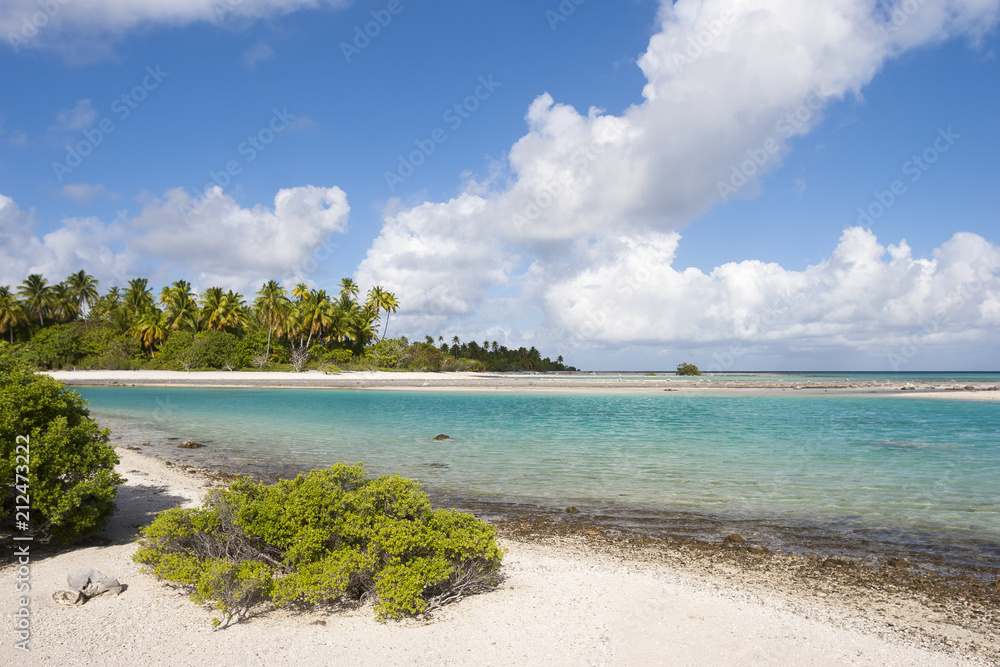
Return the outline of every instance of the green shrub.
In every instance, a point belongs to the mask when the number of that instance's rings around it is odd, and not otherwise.
[[[0,496],[3,505],[1,523],[9,530],[17,519],[15,506],[30,505],[29,531],[18,529],[18,534],[32,534],[45,541],[67,542],[102,529],[115,510],[116,486],[124,481],[113,469],[119,459],[108,442],[109,430],[100,428],[90,417],[82,398],[50,377],[34,374],[31,369],[14,357],[4,345],[0,346],[0,479],[5,480]],[[18,436],[28,439],[28,463],[17,459],[17,445],[25,443]],[[27,495],[29,502],[18,501],[17,495]],[[18,490],[17,484],[28,485]]]
[[[77,366],[87,369],[94,368],[113,370],[131,370],[141,368],[145,363],[147,356],[144,352],[140,341],[133,336],[116,332],[112,327],[104,324],[95,325],[88,322],[82,334],[81,343],[84,356],[77,362]]]
[[[676,375],[689,376],[700,376],[702,373],[695,364],[685,363],[678,364],[676,371]]]
[[[167,510],[143,530],[135,559],[156,576],[188,588],[195,602],[211,604],[224,615],[224,625],[243,618],[259,605],[300,606],[372,599],[379,620],[427,611],[459,597],[497,585],[502,554],[492,527],[470,515],[451,510],[434,510],[416,482],[396,476],[367,477],[361,465],[339,464],[268,486],[242,477],[227,488],[210,491],[202,508]]]
[[[189,351],[194,339],[195,333],[184,331],[173,331],[157,350],[153,359],[148,365],[151,368],[166,370],[186,370],[185,365],[190,369]]]
[[[237,351],[238,338],[231,333],[218,331],[206,331],[196,334],[187,352],[185,360],[191,368],[230,369],[238,368]]]
[[[383,339],[367,350],[365,356],[366,360],[372,363],[375,367],[393,369],[398,367],[402,356],[405,353],[407,346],[403,341],[396,339]]]
[[[321,362],[332,363],[338,366],[347,366],[351,361],[353,357],[353,352],[348,349],[335,349],[324,353],[321,357]]]
[[[57,369],[73,365],[84,356],[83,337],[78,324],[57,324],[49,326],[34,333],[27,346],[28,353],[38,368],[45,369]]]

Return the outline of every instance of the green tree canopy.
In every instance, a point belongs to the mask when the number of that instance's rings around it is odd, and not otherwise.
[[[102,529],[116,509],[114,502],[118,485],[125,481],[113,470],[119,459],[108,442],[109,430],[100,428],[90,415],[81,396],[50,377],[36,374],[14,355],[6,343],[0,343],[0,476],[5,482],[0,488],[3,528],[65,543]],[[31,507],[19,515],[18,505]],[[17,496],[29,496],[28,502]]]

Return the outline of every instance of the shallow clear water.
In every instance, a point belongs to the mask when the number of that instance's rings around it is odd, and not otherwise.
[[[168,449],[195,464],[222,461],[289,472],[341,462],[364,462],[371,473],[399,473],[421,480],[429,490],[461,498],[578,506],[603,513],[686,512],[744,520],[777,520],[790,525],[821,525],[833,530],[873,531],[911,542],[967,542],[1000,547],[1000,403],[874,396],[734,395],[693,396],[684,393],[560,394],[100,387],[79,389],[98,419],[148,432],[209,443],[199,451]],[[453,440],[433,441],[438,433],[450,434]]]
[[[727,372],[707,372],[702,376],[678,376],[672,370],[646,373],[589,372],[557,373],[536,376],[537,381],[542,382],[562,376],[571,376],[577,379],[585,379],[606,380],[621,377],[631,380],[642,379],[653,381],[662,381],[666,379],[679,382],[736,382],[743,381],[762,382],[779,381],[784,382],[793,381],[816,382],[820,381],[839,382],[926,382],[943,384],[977,382],[1000,383],[1000,372],[954,372],[926,371],[904,372],[851,371],[844,372],[818,371]]]

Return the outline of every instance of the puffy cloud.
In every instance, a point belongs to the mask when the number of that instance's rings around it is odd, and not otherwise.
[[[359,282],[378,283],[413,298],[412,317],[438,302],[439,319],[455,323],[480,308],[493,308],[493,293],[511,284],[519,286],[522,309],[539,308],[548,318],[538,331],[555,338],[581,330],[607,299],[616,304],[615,316],[594,330],[595,340],[643,343],[671,340],[735,340],[757,327],[750,318],[778,294],[800,293],[812,281],[828,281],[826,289],[814,284],[809,308],[788,309],[781,336],[829,337],[849,347],[865,341],[864,327],[877,328],[883,307],[897,318],[939,305],[934,298],[920,296],[928,261],[911,259],[905,244],[889,248],[890,261],[874,238],[855,232],[847,234],[826,264],[801,274],[753,261],[716,268],[710,275],[670,268],[680,229],[708,209],[731,198],[755,196],[762,176],[779,165],[795,139],[811,131],[831,101],[859,93],[888,59],[913,48],[957,35],[977,35],[997,22],[998,0],[926,0],[922,2],[872,3],[868,0],[826,0],[805,3],[795,0],[663,0],[658,28],[638,62],[646,78],[642,101],[616,117],[594,108],[583,114],[543,93],[526,112],[528,132],[511,147],[502,177],[485,183],[469,182],[455,199],[392,212],[359,269]],[[640,300],[620,299],[602,287],[607,279],[628,280],[646,271],[651,277],[647,292],[685,292],[685,298],[657,303],[670,317],[655,315]],[[848,296],[861,287],[894,295],[880,300],[868,292],[860,302]],[[452,286],[447,299],[420,298],[435,286]],[[940,248],[941,254],[962,241],[957,237]],[[904,281],[911,289],[880,281]]]
[[[0,284],[18,285],[30,273],[42,273],[52,281],[57,281],[82,268],[87,270],[102,280],[123,281],[132,267],[126,253],[113,250],[122,235],[122,227],[116,222],[106,224],[94,218],[66,218],[58,229],[39,237],[35,233],[36,222],[33,212],[22,211],[12,199],[0,193]]]
[[[100,42],[108,37],[116,37],[128,31],[156,23],[180,25],[198,22],[219,23],[229,20],[254,20],[284,14],[303,9],[344,6],[351,0],[49,0],[45,2],[34,0],[5,0],[0,6],[0,32],[7,46],[17,51],[27,48],[56,48],[67,53],[79,52],[74,47],[85,41],[89,46],[105,49],[100,55],[106,55],[106,45]]]
[[[307,186],[280,190],[275,197],[273,209],[261,205],[245,209],[216,188],[197,200],[180,189],[171,190],[162,197],[147,201],[138,215],[105,223],[93,218],[63,220],[57,229],[40,237],[35,234],[34,214],[22,211],[9,197],[0,195],[0,258],[4,259],[0,280],[18,284],[28,273],[41,272],[55,280],[83,268],[103,281],[122,284],[127,278],[142,274],[161,284],[184,276],[201,288],[213,284],[248,290],[267,278],[302,279],[316,270],[327,254],[330,234],[345,231],[350,208],[342,189]]]
[[[592,265],[569,279],[549,285],[544,294],[548,316],[579,344],[678,344],[688,346],[715,343],[846,347],[868,351],[894,345],[929,326],[943,339],[967,336],[976,329],[985,337],[994,317],[994,304],[1000,296],[1000,248],[973,234],[959,232],[935,251],[933,259],[914,258],[905,242],[885,248],[871,231],[856,227],[845,230],[831,258],[798,272],[755,260],[724,264],[705,274],[700,269],[675,269],[673,262],[680,236],[675,232],[605,239],[589,247]]]
[[[130,237],[129,249],[141,255],[163,261],[155,274],[165,280],[175,275],[187,275],[199,283],[213,283],[244,287],[264,278],[288,276],[301,277],[310,271],[310,258],[314,253],[323,252],[331,233],[345,231],[350,208],[345,193],[338,187],[326,188],[307,186],[280,190],[275,197],[273,210],[260,205],[244,209],[216,186],[201,199],[195,199],[180,189],[170,190],[163,198],[148,202],[139,215],[129,221]]]
[[[482,218],[490,216],[485,199],[468,194],[443,204],[426,204],[387,217],[385,225],[358,271],[357,278],[361,285],[387,284],[391,286],[405,312],[417,316],[423,326],[440,326],[451,317],[466,315],[490,287],[504,281],[516,262],[515,257],[497,249],[489,237],[485,241],[479,235]]]

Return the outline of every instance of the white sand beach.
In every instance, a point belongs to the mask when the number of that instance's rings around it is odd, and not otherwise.
[[[570,539],[527,542],[502,540],[509,552],[503,564],[504,581],[497,590],[460,600],[424,619],[384,623],[375,622],[370,607],[307,613],[269,612],[217,632],[209,625],[213,614],[141,570],[132,561],[134,532],[157,512],[173,505],[195,505],[210,482],[119,445],[120,471],[129,481],[119,489],[119,512],[103,535],[111,542],[31,561],[31,653],[16,650],[9,622],[0,649],[0,665],[298,665],[479,664],[611,665],[979,665],[1000,657],[996,642],[966,628],[939,624],[934,630],[936,641],[921,633],[928,610],[911,603],[890,606],[883,616],[860,614],[808,590],[768,590],[732,571],[703,568],[700,574],[604,551]],[[128,585],[120,597],[94,598],[78,608],[58,605],[50,597],[75,567],[94,567]],[[0,569],[2,609],[15,609],[14,565]],[[976,656],[948,647],[978,645]]]
[[[797,378],[724,380],[661,374],[656,375],[604,373],[509,373],[348,371],[337,373],[307,372],[191,371],[159,371],[59,370],[46,373],[68,385],[285,388],[309,388],[456,391],[607,392],[652,392],[675,391],[687,392],[820,393],[872,394],[1000,401],[1000,386],[987,382],[953,383],[861,381]]]

